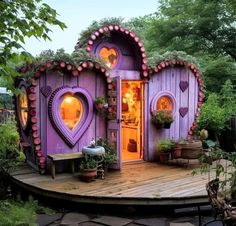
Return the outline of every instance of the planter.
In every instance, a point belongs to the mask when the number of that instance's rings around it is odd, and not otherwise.
[[[169,153],[162,152],[161,154],[160,152],[160,162],[163,163],[167,162],[169,159]]]
[[[164,123],[164,126],[162,126],[166,129],[170,129],[171,125],[171,123]]]
[[[97,174],[97,168],[93,168],[95,169],[85,169],[81,170],[81,179],[86,182],[90,182],[92,181],[96,178]]]
[[[171,156],[172,154],[172,158],[177,159],[175,158],[180,158],[181,157],[182,149],[178,147],[177,147],[172,151]]]
[[[202,149],[200,148],[195,148],[187,149],[189,148],[185,148],[183,149],[182,149],[181,153],[181,157],[187,159],[196,159],[200,157],[202,153]]]

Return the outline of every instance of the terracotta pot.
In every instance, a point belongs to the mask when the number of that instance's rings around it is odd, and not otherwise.
[[[83,169],[81,172],[81,178],[83,181],[90,182],[94,180],[96,178],[97,174],[97,168],[93,169]]]
[[[163,163],[168,161],[169,159],[169,153],[162,152],[161,154],[160,152],[160,162]]]
[[[177,147],[172,151],[172,157],[176,159],[176,158],[180,158],[181,156],[181,152],[182,152],[181,148]]]

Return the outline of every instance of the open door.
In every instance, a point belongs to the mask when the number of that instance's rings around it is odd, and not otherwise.
[[[117,164],[114,164],[113,167],[115,169],[121,169],[122,165],[121,146],[121,107],[121,102],[120,104],[121,98],[121,78],[119,77],[114,77],[112,82],[113,84],[113,90],[108,92],[108,96],[109,100],[107,101],[111,101],[111,108],[108,110],[112,111],[108,113],[112,117],[108,121],[107,129],[108,141],[116,147],[117,157]]]

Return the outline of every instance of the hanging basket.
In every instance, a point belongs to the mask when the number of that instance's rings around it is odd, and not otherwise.
[[[163,127],[166,129],[170,129],[171,125],[171,123],[164,123]]]

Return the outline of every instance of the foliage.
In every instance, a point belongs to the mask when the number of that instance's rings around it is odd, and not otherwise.
[[[66,28],[65,24],[57,19],[57,12],[45,3],[40,4],[43,0],[5,0],[0,2],[0,9],[1,13],[0,18],[0,47],[0,75],[3,76],[7,83],[7,88],[8,88],[14,91],[13,87],[13,83],[14,79],[18,74],[15,68],[19,63],[25,61],[29,62],[31,58],[30,54],[21,50],[23,50],[22,44],[24,44],[26,36],[28,38],[33,37],[46,40],[50,40],[49,34],[51,31],[49,27],[52,25],[58,26],[62,29]]]
[[[104,161],[104,165],[107,166],[113,164],[117,162],[116,149],[115,151],[114,145],[111,144],[108,140],[103,138],[99,138],[96,142],[96,145],[104,147],[105,151]]]
[[[156,110],[152,112],[152,121],[156,124],[172,123],[174,121],[172,113],[172,111],[168,110]]]
[[[16,165],[17,161],[16,161],[20,155],[19,144],[20,139],[17,130],[15,121],[11,118],[9,118],[6,122],[0,125],[0,135],[1,139],[0,152],[0,166],[6,170],[7,170]]]
[[[92,24],[80,33],[79,41],[79,45],[80,47],[84,47],[85,45],[92,33],[99,29],[101,27],[103,27],[109,25],[122,25],[123,19],[123,18],[119,17],[121,18],[110,17],[112,18],[105,18],[99,21],[93,21]]]
[[[164,140],[159,140],[157,143],[157,151],[160,152],[164,152],[168,153],[169,152],[173,149],[174,145],[174,142],[170,139],[162,139]]]
[[[66,53],[64,49],[59,49],[55,52],[51,50],[46,50],[44,51],[32,61],[34,62],[30,64],[27,63],[20,67],[21,68],[27,67],[28,69],[26,73],[24,74],[29,77],[33,76],[35,71],[38,70],[41,65],[44,65],[53,61],[58,61],[58,62],[62,61],[75,67],[78,67],[82,62],[87,61],[100,64],[103,67],[107,70],[109,70],[105,63],[98,58],[94,57],[87,53],[84,49],[80,49],[75,51],[71,54]],[[56,68],[58,66],[52,65],[51,67],[47,68],[47,70],[51,70]]]
[[[96,96],[95,103],[96,104],[105,104],[106,102],[106,100],[104,96],[98,96],[97,98]]]
[[[38,202],[30,197],[28,201],[27,202],[19,201],[20,200],[14,201],[9,199],[4,201],[0,202],[0,213],[1,225],[7,226],[18,225],[26,225],[30,226],[37,225],[36,222],[36,214],[40,214],[44,213],[49,214],[49,215],[54,213],[54,211],[48,207],[44,207],[38,204]]]
[[[97,162],[93,156],[85,154],[83,159],[82,160],[80,164],[80,169],[82,170],[89,169],[93,169],[97,168]]]
[[[148,35],[146,32],[147,29],[149,25],[152,21],[155,18],[153,14],[149,14],[151,15],[144,15],[146,16],[132,18],[128,21],[124,23],[124,26],[129,28],[129,30],[134,31],[140,38],[143,42],[145,47],[147,42],[147,40],[146,39]]]
[[[199,60],[202,66],[203,69],[204,67],[204,72],[203,77],[204,83],[208,92],[214,92],[216,93],[220,91],[222,86],[226,81],[230,79],[232,81],[233,85],[236,85],[236,66],[234,61],[228,57],[217,57],[217,58],[213,56],[207,56],[203,57],[200,57],[203,59]]]
[[[226,113],[226,117],[228,120],[232,117],[231,116],[236,114],[236,92],[235,87],[232,83],[231,80],[226,80],[226,81],[222,87],[221,91],[220,89],[220,94],[222,106],[225,109]]]
[[[216,94],[212,93],[213,94],[210,94],[206,102],[204,103],[203,104],[201,110],[200,115],[197,122],[197,130],[199,131],[203,129],[207,129],[210,133],[213,132],[219,135],[224,128],[225,128],[225,124],[227,120],[225,110],[220,104],[218,96]]]
[[[219,55],[228,55],[235,59],[236,59],[235,48],[236,29],[235,24],[236,17],[234,5],[231,0],[222,1],[214,0],[210,1],[200,0],[161,0],[158,12],[157,10],[155,20],[153,19],[147,30],[148,36],[148,43],[147,47],[149,51],[153,48],[165,50],[183,50],[190,54],[194,54],[197,52],[204,52],[213,53]]]
[[[180,61],[195,64],[199,69],[201,68],[197,60],[193,57],[189,55],[185,52],[181,51],[168,51],[162,54],[162,55],[157,52],[152,50],[152,52],[148,53],[149,55],[148,62],[150,67],[153,67],[160,63],[164,61],[169,61],[171,62],[176,61]]]
[[[205,154],[200,157],[200,161],[202,162],[200,168],[193,171],[192,174],[195,175],[199,173],[208,173],[212,168],[215,172],[215,178],[220,180],[219,181],[222,189],[224,190],[229,189],[230,191],[231,197],[234,196],[235,198],[236,190],[236,153],[233,152],[231,153],[226,152],[222,151],[217,145],[207,154]],[[214,162],[214,167],[213,164],[213,160]]]

